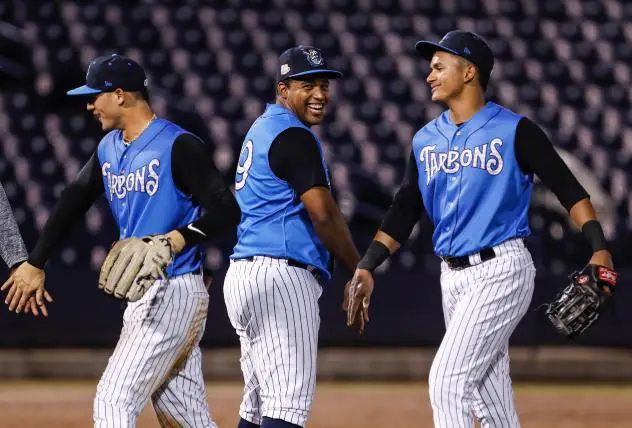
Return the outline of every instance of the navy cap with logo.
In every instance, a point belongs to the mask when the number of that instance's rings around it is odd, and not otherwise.
[[[143,91],[148,86],[148,81],[144,70],[138,63],[124,56],[113,54],[109,56],[101,56],[94,59],[89,65],[86,76],[86,84],[71,90],[67,92],[67,95],[87,95],[96,94],[104,92],[112,92],[119,88],[127,92]]]
[[[486,87],[494,65],[494,59],[493,54],[489,46],[481,37],[474,33],[461,30],[455,30],[447,33],[438,43],[429,41],[420,41],[416,43],[415,48],[426,59],[431,60],[435,52],[440,51],[445,51],[464,58],[468,60],[472,63],[479,69],[480,79],[483,88]]]
[[[298,45],[300,46],[288,49],[280,55],[276,78],[277,82],[292,78],[297,78],[314,74],[321,74],[330,79],[335,79],[342,76],[341,72],[328,67],[327,62],[320,49],[310,46]]]

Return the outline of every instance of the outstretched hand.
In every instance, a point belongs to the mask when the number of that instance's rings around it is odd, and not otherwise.
[[[347,316],[347,327],[356,327],[361,335],[366,325],[369,321],[369,312],[370,299],[374,286],[374,282],[372,274],[368,270],[362,269],[356,269],[354,276],[345,286],[345,296],[343,306]]]
[[[1,286],[0,291],[7,291],[7,295],[4,302],[9,306],[9,310],[17,313],[24,312],[32,312],[36,317],[39,313],[38,308],[46,318],[48,314],[45,302],[52,303],[51,295],[44,288],[45,275],[44,271],[26,262],[24,262],[16,269],[5,283]]]

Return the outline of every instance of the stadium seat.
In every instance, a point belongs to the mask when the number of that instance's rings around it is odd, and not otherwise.
[[[247,128],[273,98],[278,54],[298,43],[313,44],[327,53],[330,65],[344,72],[344,77],[333,84],[329,119],[317,130],[327,149],[335,187],[353,224],[354,218],[377,221],[387,208],[408,159],[412,136],[421,126],[443,111],[443,106],[432,103],[426,81],[429,65],[415,54],[414,42],[421,39],[439,40],[445,32],[459,27],[477,32],[487,40],[495,53],[496,64],[488,95],[540,124],[556,144],[572,153],[594,172],[615,202],[618,216],[627,216],[630,211],[629,182],[632,175],[632,96],[630,68],[632,61],[632,31],[626,21],[632,16],[632,3],[611,1],[583,0],[560,2],[544,0],[497,1],[493,0],[416,1],[404,0],[291,0],[271,2],[238,0],[202,5],[143,2],[131,5],[117,2],[37,2],[24,9],[23,33],[34,75],[26,85],[0,94],[1,176],[26,235],[40,229],[61,190],[94,151],[102,133],[79,102],[51,106],[46,100],[61,96],[83,76],[89,61],[98,55],[121,51],[142,63],[149,73],[152,98],[157,112],[164,114],[180,110],[196,114],[206,126],[218,167],[229,181]],[[566,224],[547,210],[537,206],[531,219],[546,251],[560,251],[545,268],[563,271],[567,265],[577,265],[574,252],[560,243],[560,237],[571,232]],[[97,267],[104,254],[101,226],[109,214],[102,206],[89,211],[85,228],[94,238],[64,252],[64,263],[87,261]],[[402,269],[425,262],[426,255],[408,251],[387,269]],[[0,4],[0,20],[16,13],[11,2]],[[631,221],[624,217],[615,221],[618,228],[629,228]],[[209,258],[219,264],[217,251]],[[284,5],[280,12],[271,6]]]

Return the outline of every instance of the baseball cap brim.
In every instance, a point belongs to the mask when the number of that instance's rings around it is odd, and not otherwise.
[[[463,56],[455,50],[450,49],[435,42],[427,41],[420,41],[415,44],[415,48],[426,60],[431,60],[434,53],[438,51],[442,51],[450,53],[459,56]]]
[[[102,90],[98,89],[91,88],[86,85],[84,85],[68,91],[67,90],[67,95],[72,96],[84,95],[88,95],[95,94],[103,92]]]
[[[330,69],[315,69],[285,76],[284,75],[283,79],[293,78],[315,74],[321,74],[330,79],[336,79],[342,77],[343,73],[339,71]]]

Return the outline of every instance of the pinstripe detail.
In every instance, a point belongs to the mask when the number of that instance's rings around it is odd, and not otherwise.
[[[462,270],[451,270],[442,262],[441,286],[446,332],[431,367],[429,382],[429,389],[435,427],[444,428],[474,428],[474,415],[479,419],[482,428],[511,428],[520,427],[514,404],[509,368],[508,340],[527,310],[533,293],[535,270],[530,254],[521,240],[512,240],[495,247],[496,258]]]
[[[123,319],[124,323],[120,338],[99,383],[94,403],[94,427],[134,427],[138,415],[151,399],[161,427],[217,427],[209,415],[201,366],[201,354],[199,343],[203,333],[208,309],[209,297],[200,275],[185,274],[165,281],[158,281],[138,302],[128,303]]]
[[[244,394],[239,413],[240,417],[252,423],[261,424],[263,417],[283,420],[303,427],[309,415],[315,390],[318,330],[320,325],[318,301],[322,288],[307,270],[288,266],[285,260],[256,256],[254,261],[232,261],[224,283],[224,295],[230,320],[240,340],[241,348],[241,367],[244,378]]]

